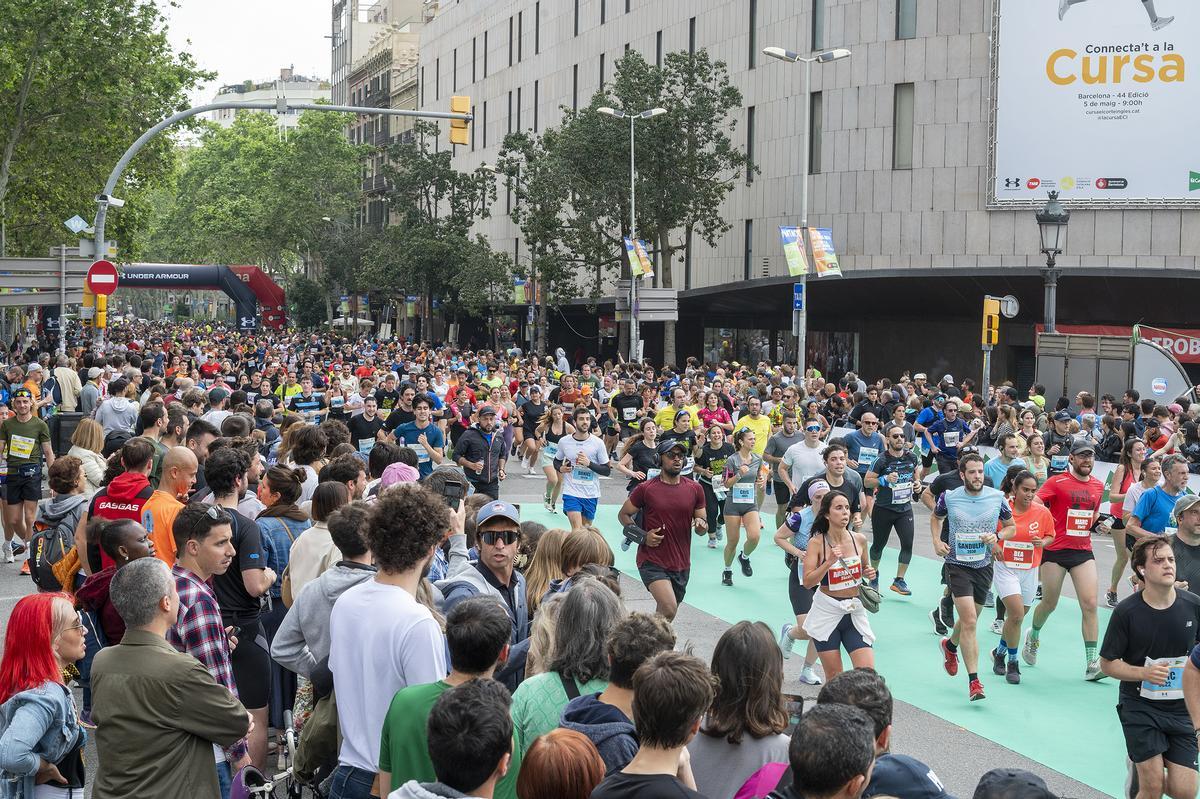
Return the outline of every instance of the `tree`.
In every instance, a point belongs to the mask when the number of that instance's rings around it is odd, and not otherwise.
[[[166,38],[163,18],[154,3],[146,0],[0,0],[3,40],[0,44],[0,213],[8,233],[8,253],[45,254],[46,247],[63,241],[61,220],[78,213],[88,216],[94,207],[93,198],[124,151],[140,134],[172,113],[188,107],[187,92],[214,76],[197,68],[189,54],[173,52]],[[127,256],[139,255],[130,243],[146,218],[135,201],[170,173],[174,165],[175,145],[168,137],[158,137],[139,153],[117,191],[128,203],[124,213],[117,215],[111,231],[123,244]]]

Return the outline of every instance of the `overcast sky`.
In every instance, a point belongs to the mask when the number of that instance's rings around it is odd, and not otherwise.
[[[218,79],[192,94],[193,105],[210,102],[219,86],[251,80],[258,82],[277,78],[281,67],[293,66],[297,74],[329,79],[331,62],[329,35],[332,0],[178,0],[175,8],[164,0],[156,0],[168,22],[169,37],[175,49],[190,52],[201,67],[217,72]]]

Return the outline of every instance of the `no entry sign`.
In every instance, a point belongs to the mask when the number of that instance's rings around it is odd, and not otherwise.
[[[97,260],[90,267],[86,277],[86,286],[95,295],[110,295],[116,290],[118,283],[118,275],[115,266],[107,260]]]

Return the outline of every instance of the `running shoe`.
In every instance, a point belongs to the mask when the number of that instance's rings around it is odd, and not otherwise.
[[[912,592],[907,585],[906,581],[902,578],[896,577],[891,585],[891,590],[904,596],[911,596]]]
[[[999,676],[1006,676],[1006,671],[1007,651],[997,649],[992,651],[993,663],[993,672]]]
[[[995,597],[993,591],[989,590],[985,598],[984,602],[984,606],[990,608],[995,608]]]
[[[978,679],[970,681],[969,686],[969,695],[970,701],[975,701],[985,699],[984,689],[981,682]]]
[[[709,538],[707,542],[707,547],[710,549],[717,549],[717,542],[715,538]]]
[[[722,584],[726,586],[733,586],[732,570],[728,568],[723,569]]]
[[[999,619],[994,619],[991,625],[990,629],[992,633],[997,635],[1001,635],[1003,630],[1003,621]]]
[[[793,651],[795,640],[790,634],[795,625],[789,623],[782,626],[778,642],[780,648],[784,659],[789,659]]]
[[[943,623],[937,610],[931,610],[929,613],[929,617],[933,624],[936,633],[940,636],[945,636],[949,630],[947,626]]]
[[[724,541],[724,530],[723,525],[719,525],[716,530],[716,541]]]
[[[1007,682],[1014,685],[1019,684],[1021,679],[1019,665],[1016,660],[1011,660],[1006,663],[1007,665],[1005,677]]]
[[[15,562],[15,557],[10,546],[4,546],[4,554],[5,562],[10,564]]]
[[[1161,30],[1173,22],[1175,16],[1170,16],[1166,17],[1161,17],[1152,22],[1152,30],[1157,31]]]
[[[1103,679],[1107,676],[1102,672],[1098,658],[1088,662],[1086,667],[1084,679],[1088,681],[1098,681]]]
[[[13,539],[10,544],[12,554],[15,556],[19,556],[26,552],[27,547],[24,543],[17,539]]]
[[[1118,603],[1118,595],[1116,591],[1107,591],[1106,594],[1106,601],[1107,605],[1111,608],[1115,608]]]
[[[552,503],[548,500],[544,500],[543,504],[545,509],[552,512],[553,508]]]
[[[953,602],[944,598],[939,603],[937,612],[944,626],[948,628],[952,628],[954,624],[954,609]]]
[[[1037,655],[1040,644],[1040,640],[1032,638],[1031,631],[1027,631],[1022,652],[1022,658],[1029,666],[1035,666],[1037,661]]]
[[[802,670],[799,678],[802,683],[809,685],[822,685],[822,680],[812,665],[806,665]]]
[[[874,590],[879,591],[879,583],[877,575],[876,577],[871,579],[867,580],[868,583]]]
[[[1040,601],[1043,597],[1043,589],[1041,584],[1039,582],[1035,595],[1035,600]]]
[[[948,675],[952,676],[956,676],[958,672],[958,662],[957,653],[949,651],[948,644],[950,643],[949,638],[942,638],[940,641],[940,646],[944,659],[944,668]]]
[[[25,558],[22,562],[19,574],[24,575],[31,575],[30,569],[29,560]]]
[[[744,576],[749,577],[753,576],[753,572],[751,564],[750,558],[745,555],[744,552],[739,552],[738,558],[741,569]]]

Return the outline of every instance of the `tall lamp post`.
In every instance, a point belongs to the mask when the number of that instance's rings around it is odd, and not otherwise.
[[[810,151],[809,118],[812,63],[824,64],[852,56],[851,50],[840,48],[821,52],[811,57],[804,57],[799,54],[780,47],[766,47],[761,51],[766,55],[789,63],[804,63],[804,80],[802,94],[802,116],[801,129],[803,133],[800,208],[802,238],[799,244],[802,252],[807,252],[808,204],[808,187],[810,166]],[[807,268],[798,278],[804,303],[798,312],[797,329],[797,379],[803,392],[806,364],[806,330],[809,301],[806,290]]]
[[[1062,206],[1058,200],[1059,193],[1051,190],[1046,206],[1035,214],[1040,233],[1041,251],[1047,257],[1046,266],[1041,270],[1044,283],[1044,327],[1046,333],[1054,333],[1056,329],[1056,298],[1057,282],[1061,271],[1056,265],[1056,256],[1064,251],[1066,244],[1066,233],[1070,215],[1070,211]]]
[[[630,239],[636,243],[637,239],[636,228],[636,187],[635,144],[634,134],[636,121],[640,119],[649,119],[667,113],[666,109],[658,107],[639,112],[620,111],[609,107],[599,107],[598,113],[618,119],[629,119],[630,153]],[[631,269],[630,280],[630,326],[629,363],[638,363],[640,333],[637,300],[637,277],[633,275]]]

